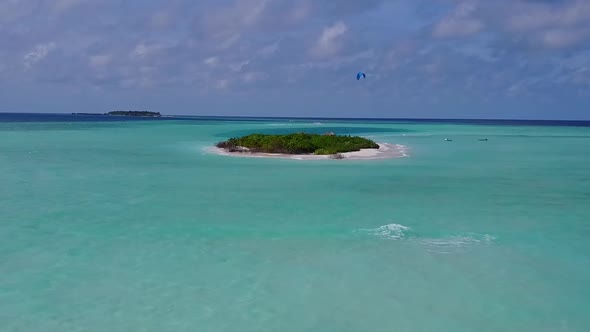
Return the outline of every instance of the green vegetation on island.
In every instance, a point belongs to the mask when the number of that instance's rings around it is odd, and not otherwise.
[[[237,138],[231,138],[227,141],[219,142],[216,146],[230,152],[272,153],[289,154],[305,154],[328,155],[336,155],[340,153],[359,151],[362,149],[378,149],[379,145],[372,141],[363,137],[342,135],[342,136],[327,133],[323,135],[318,134],[300,133],[293,133],[291,134],[275,135],[253,134]]]
[[[144,111],[113,111],[106,113],[106,115],[119,116],[131,116],[150,117],[159,117],[162,115],[158,112]]]

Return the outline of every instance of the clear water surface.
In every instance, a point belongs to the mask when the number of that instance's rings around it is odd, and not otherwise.
[[[491,123],[402,121],[175,118],[141,121],[90,116],[85,118],[60,115],[0,115],[0,331],[340,331],[495,331],[590,331],[590,127],[568,123]],[[407,145],[409,158],[372,161],[312,161],[226,157],[207,153],[203,149],[223,139],[253,132],[277,133],[302,130],[367,136],[377,141]]]

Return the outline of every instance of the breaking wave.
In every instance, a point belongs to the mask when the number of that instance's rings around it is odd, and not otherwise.
[[[400,144],[396,144],[396,147],[402,156],[403,157],[408,157],[408,148],[405,146]]]
[[[406,237],[408,232],[410,228],[403,225],[395,224],[387,224],[389,225],[384,225],[374,229],[368,229],[362,230],[369,234],[383,237],[393,239],[401,239]]]
[[[471,233],[438,237],[423,237],[416,233],[409,227],[402,225],[393,223],[378,227],[374,229],[363,229],[359,230],[367,234],[380,237],[384,239],[395,240],[405,240],[418,244],[426,250],[431,252],[442,253],[448,253],[467,248],[472,248],[478,246],[491,245],[495,243],[496,238],[489,234],[479,234]]]

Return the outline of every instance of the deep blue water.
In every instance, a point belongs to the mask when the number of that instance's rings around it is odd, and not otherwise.
[[[112,121],[116,122],[123,121],[166,121],[170,120],[227,121],[238,121],[267,122],[271,121],[282,122],[286,121],[295,122],[323,121],[346,122],[356,122],[360,121],[364,122],[395,123],[417,123],[456,124],[504,126],[556,126],[579,127],[590,127],[590,120],[520,120],[498,119],[423,119],[401,118],[332,118],[316,117],[312,118],[268,117],[224,116],[199,116],[177,115],[166,115],[160,118],[138,117],[130,117],[99,115],[76,115],[65,113],[0,113],[0,122],[99,122]]]

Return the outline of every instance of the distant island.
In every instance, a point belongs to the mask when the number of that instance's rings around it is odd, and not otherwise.
[[[77,115],[98,116],[120,116],[143,117],[161,117],[161,114],[159,112],[143,111],[110,111],[112,112],[104,113],[72,113],[72,115]]]
[[[260,153],[275,154],[298,155],[331,155],[332,157],[340,159],[342,157],[341,153],[345,153],[359,151],[362,149],[379,149],[379,145],[371,140],[362,137],[354,136],[340,136],[333,133],[318,134],[300,133],[293,133],[289,134],[277,135],[253,134],[231,139],[217,143],[216,147],[227,152],[240,153]]]
[[[113,111],[106,113],[106,115],[117,116],[130,116],[149,117],[159,117],[162,115],[158,112],[142,111]]]

